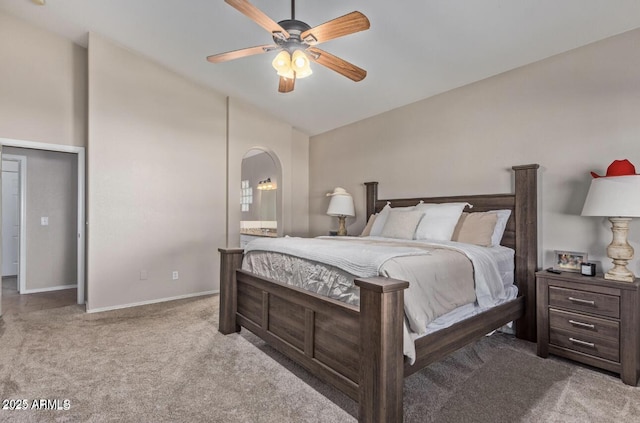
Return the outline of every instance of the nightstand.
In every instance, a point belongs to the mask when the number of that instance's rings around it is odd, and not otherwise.
[[[543,271],[536,273],[537,293],[537,355],[546,358],[549,353],[567,358],[589,365],[618,373],[625,384],[636,386],[640,372],[640,279],[636,279],[634,283],[606,280],[600,275],[592,277],[566,272],[556,274]]]

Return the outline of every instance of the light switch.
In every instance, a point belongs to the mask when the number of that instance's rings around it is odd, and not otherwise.
[[[44,226],[48,226],[48,217],[41,217],[41,225]]]

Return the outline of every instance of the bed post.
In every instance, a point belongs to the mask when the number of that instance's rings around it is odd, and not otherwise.
[[[237,248],[218,248],[221,255],[220,268],[220,293],[219,316],[219,331],[224,335],[240,331],[240,327],[236,322],[237,302],[236,270],[241,267],[244,250]]]
[[[515,279],[521,294],[525,296],[525,309],[523,317],[518,320],[516,326],[516,337],[536,342],[536,289],[535,274],[537,267],[537,256],[538,252],[537,241],[538,234],[537,227],[537,176],[538,164],[532,164],[511,167],[515,172],[515,210],[516,238]]]
[[[359,382],[359,422],[374,423],[401,423],[403,419],[403,390],[404,370],[403,359],[404,290],[409,286],[409,282],[387,278],[375,277],[371,278],[356,279],[355,283],[360,289],[360,359]]]
[[[366,218],[365,222],[367,222],[370,216],[376,213],[375,208],[375,204],[377,200],[377,194],[378,182],[365,182],[366,190]]]

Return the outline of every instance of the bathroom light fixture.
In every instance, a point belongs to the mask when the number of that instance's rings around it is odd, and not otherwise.
[[[274,181],[273,183],[270,178],[265,179],[267,180],[259,181],[257,188],[259,190],[273,190],[277,189],[277,185]]]

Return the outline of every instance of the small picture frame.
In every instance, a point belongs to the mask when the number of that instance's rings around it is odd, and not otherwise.
[[[555,256],[553,268],[554,270],[572,272],[581,272],[581,265],[588,262],[587,257],[587,253],[583,252],[578,252],[559,250],[555,250]]]

